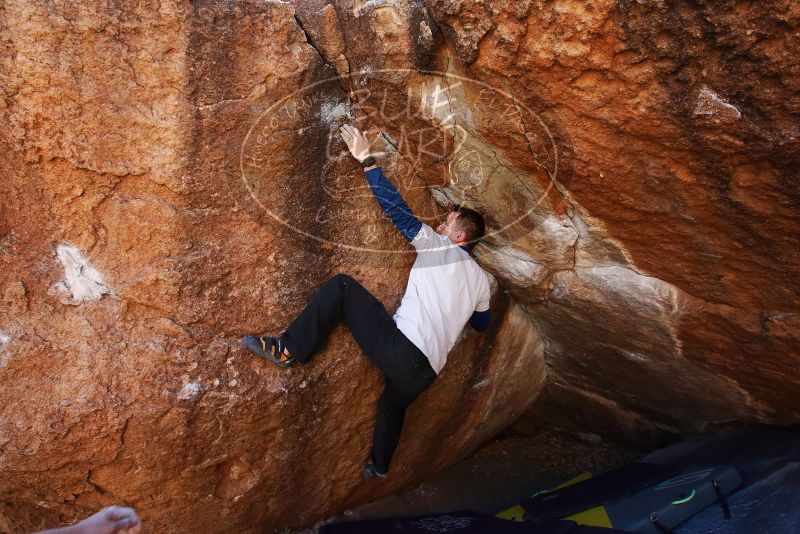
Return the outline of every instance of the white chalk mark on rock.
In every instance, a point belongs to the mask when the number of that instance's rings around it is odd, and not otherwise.
[[[105,294],[114,294],[113,289],[104,283],[102,275],[96,270],[76,247],[66,244],[60,244],[56,250],[57,256],[64,269],[64,279],[53,284],[50,288],[50,293],[62,295],[60,299],[63,304],[78,305],[85,302],[99,299]]]
[[[717,119],[723,121],[731,121],[741,119],[741,113],[735,106],[731,104],[714,92],[708,89],[702,89],[698,94],[694,111],[694,115]]]
[[[649,358],[645,355],[640,353],[628,351],[621,348],[616,348],[623,356],[632,361],[638,364],[647,364],[651,362]]]
[[[178,392],[177,397],[182,400],[188,400],[193,398],[199,394],[201,390],[201,385],[199,381],[195,380],[184,383],[180,391]]]
[[[523,251],[511,246],[492,247],[486,246],[481,258],[491,264],[506,277],[516,284],[526,286],[538,283],[546,271],[543,265],[536,261]]]
[[[431,49],[433,47],[434,41],[432,30],[426,21],[422,20],[419,25],[419,33],[418,42],[427,49]]]
[[[366,11],[377,8],[383,6],[396,6],[396,2],[392,0],[369,0],[361,6],[358,6],[352,10],[353,15],[355,18],[359,18]]]
[[[10,359],[10,344],[12,339],[10,335],[0,332],[0,368],[5,367],[8,363]]]
[[[491,380],[489,378],[485,378],[473,385],[473,389],[480,389],[485,387],[490,384]]]
[[[353,119],[352,113],[347,104],[333,100],[326,100],[321,105],[318,114],[319,119],[325,124],[330,127],[334,126],[338,127],[341,123],[342,118]]]

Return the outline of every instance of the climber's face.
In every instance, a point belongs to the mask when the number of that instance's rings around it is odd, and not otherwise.
[[[454,244],[459,244],[463,242],[467,234],[461,229],[457,220],[459,215],[458,211],[451,211],[436,229],[437,233],[443,236],[447,236]]]

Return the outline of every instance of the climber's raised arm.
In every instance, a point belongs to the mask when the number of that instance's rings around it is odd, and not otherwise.
[[[368,184],[383,210],[406,239],[410,241],[415,237],[423,224],[415,216],[396,189],[383,173],[381,167],[375,165],[374,158],[372,162],[366,161],[365,172]],[[340,129],[340,133],[352,155],[360,162],[364,162],[369,156],[369,142],[364,134],[357,129],[349,125],[343,125]]]
[[[407,240],[411,241],[421,228],[421,223],[414,215],[394,186],[390,183],[383,173],[381,167],[373,167],[365,171],[368,183],[383,210],[401,233]]]

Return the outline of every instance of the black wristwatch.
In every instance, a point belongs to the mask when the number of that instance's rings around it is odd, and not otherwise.
[[[360,162],[364,168],[371,166],[376,165],[376,161],[377,162],[375,157],[371,155],[370,155]]]

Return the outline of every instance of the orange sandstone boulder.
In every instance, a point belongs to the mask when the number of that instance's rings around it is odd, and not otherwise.
[[[797,8],[785,1],[768,7],[739,2],[658,4],[629,2],[309,1],[205,0],[130,4],[7,2],[0,8],[0,117],[0,266],[0,531],[25,532],[73,520],[112,502],[133,505],[153,532],[253,532],[302,526],[397,489],[457,460],[524,414],[525,424],[582,425],[587,434],[645,446],[665,435],[748,421],[795,424],[800,393],[797,143],[798,135]],[[281,331],[329,276],[345,271],[364,283],[392,312],[400,302],[414,252],[385,218],[336,132],[343,121],[366,129],[385,171],[423,221],[433,224],[452,202],[485,212],[489,231],[474,255],[494,279],[492,328],[481,335],[466,328],[435,385],[411,406],[390,479],[361,480],[381,378],[342,326],[312,363],[283,370],[247,355],[237,344],[241,334]]]

